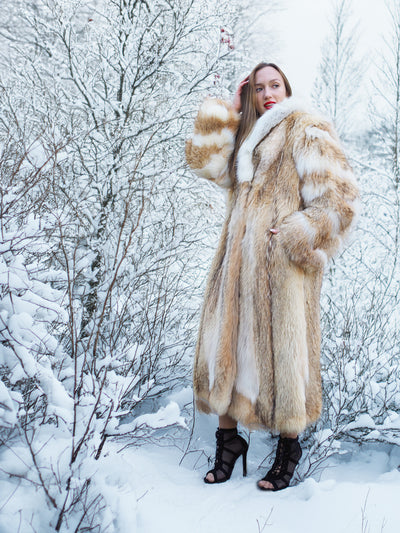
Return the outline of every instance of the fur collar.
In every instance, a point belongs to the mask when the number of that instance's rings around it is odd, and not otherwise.
[[[272,109],[267,111],[258,119],[249,135],[243,143],[239,150],[237,160],[237,178],[238,182],[245,182],[252,181],[253,177],[253,167],[252,160],[253,152],[256,147],[269,133],[273,128],[292,113],[298,111],[307,112],[306,107],[297,98],[289,97],[282,102],[274,105]]]

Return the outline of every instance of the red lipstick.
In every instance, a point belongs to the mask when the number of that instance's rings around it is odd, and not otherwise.
[[[264,103],[264,108],[267,110],[271,109],[276,103],[275,101],[268,101]]]

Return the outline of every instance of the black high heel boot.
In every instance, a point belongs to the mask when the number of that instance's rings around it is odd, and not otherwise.
[[[261,481],[266,481],[272,484],[273,489],[268,489],[258,485],[259,490],[263,490],[277,491],[288,487],[296,467],[302,455],[301,447],[298,441],[298,437],[294,438],[284,438],[280,437],[277,448],[276,457],[271,469]]]
[[[216,432],[216,451],[215,464],[213,469],[206,473],[206,477],[209,473],[213,474],[214,481],[209,481],[205,476],[204,482],[209,484],[226,482],[231,476],[236,461],[242,454],[243,464],[243,476],[247,476],[247,458],[248,444],[237,432],[237,428],[229,429],[222,429],[218,428]]]

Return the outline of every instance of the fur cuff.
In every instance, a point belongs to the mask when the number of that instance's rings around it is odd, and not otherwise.
[[[307,219],[306,215],[300,212],[296,212],[286,218],[279,228],[279,232],[277,235],[278,242],[280,242],[290,260],[305,270],[310,271],[320,270],[324,268],[328,260],[327,254],[321,249],[315,249],[314,244],[316,232]]]
[[[211,180],[224,187],[230,187],[231,183],[227,171],[229,158],[234,148],[235,137],[240,121],[240,116],[229,103],[216,99],[206,99],[200,107],[195,123],[193,136],[186,142],[186,160],[190,167],[201,177]]]

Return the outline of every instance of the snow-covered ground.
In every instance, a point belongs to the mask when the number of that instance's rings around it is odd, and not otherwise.
[[[165,437],[139,447],[129,446],[130,442],[109,442],[102,457],[96,464],[95,482],[100,488],[108,508],[102,525],[105,530],[114,533],[228,533],[259,532],[290,533],[299,532],[318,533],[398,533],[400,529],[400,447],[382,444],[365,444],[361,447],[355,444],[341,443],[340,452],[325,461],[318,473],[283,491],[276,493],[258,491],[256,481],[265,474],[271,459],[266,457],[275,446],[276,441],[263,432],[252,432],[248,459],[248,477],[242,478],[240,458],[231,479],[225,483],[213,486],[204,484],[202,479],[208,468],[208,458],[214,454],[214,434],[216,418],[198,414],[189,447],[189,430],[180,438],[168,438],[170,430],[165,430]],[[0,478],[0,533],[49,533],[54,531],[55,515],[45,501],[42,491],[14,478]],[[306,449],[302,459],[303,470],[310,459]]]
[[[193,464],[179,466],[180,454],[175,450],[158,448],[131,450],[125,454],[123,459],[131,481],[125,486],[126,506],[121,509],[124,514],[124,529],[120,529],[120,533],[143,533],[170,532],[178,533],[197,532],[224,533],[261,532],[292,533],[298,531],[312,533],[379,533],[398,533],[400,529],[400,472],[396,469],[400,459],[400,449],[380,450],[378,446],[354,449],[339,460],[330,460],[325,466],[320,479],[312,477],[297,485],[277,493],[261,492],[256,487],[256,481],[264,474],[256,469],[263,456],[263,452],[259,444],[249,452],[250,465],[248,478],[243,478],[238,464],[230,481],[214,486],[205,485],[202,480],[205,469],[193,469]],[[133,489],[129,495],[129,485]]]

